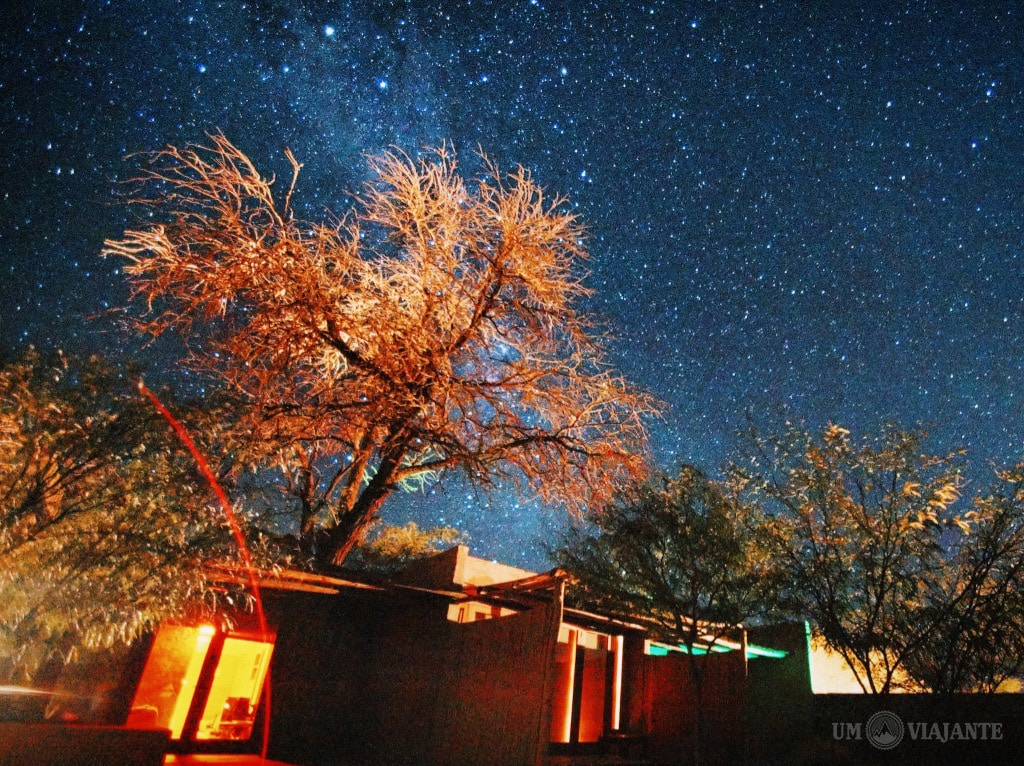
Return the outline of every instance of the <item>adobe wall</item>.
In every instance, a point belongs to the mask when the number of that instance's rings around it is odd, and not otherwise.
[[[295,594],[275,594],[267,608],[279,630],[273,664],[271,757],[302,763],[339,761],[354,764],[538,764],[547,746],[546,698],[560,612],[557,603],[501,619],[456,625],[446,619],[447,600],[423,594],[354,592],[335,598]]]
[[[464,545],[459,545],[441,553],[412,562],[401,572],[397,575],[397,582],[423,587],[442,590],[450,590],[457,589],[466,584],[482,586],[513,581],[533,576],[538,573],[470,555],[468,547]]]
[[[802,622],[747,629],[750,643],[767,646],[788,652],[785,658],[753,658],[749,661],[747,727],[748,747],[752,753],[786,753],[798,758],[799,743],[805,734],[814,709],[805,626]]]
[[[362,684],[366,694],[361,713],[371,724],[362,734],[366,763],[410,764],[427,763],[476,764],[530,764],[539,762],[547,743],[546,693],[560,613],[556,604],[505,618],[462,624],[451,623],[444,618],[446,602],[424,601],[418,598],[400,598],[380,632],[375,654],[366,666]]]
[[[839,764],[922,764],[933,766],[973,763],[1019,763],[1024,745],[1024,696],[1017,694],[961,694],[944,696],[928,694],[867,695],[862,694],[822,694],[813,696],[808,716],[792,715],[788,741],[773,740],[775,746],[772,750],[750,751],[755,758],[798,764],[832,763]],[[898,717],[902,728],[902,739],[891,749],[885,750],[875,746],[867,737],[867,722],[876,713],[890,713]],[[785,714],[787,700],[779,698],[780,713]],[[975,724],[969,731],[966,724]]]
[[[647,732],[647,756],[654,763],[688,763],[693,761],[696,738],[697,705],[700,705],[702,724],[700,743],[701,762],[705,764],[730,763],[742,757],[744,737],[744,712],[746,701],[746,683],[743,659],[739,652],[692,657],[677,653],[664,656],[644,655],[640,673],[630,681],[641,686],[642,693],[633,692],[631,700],[633,704],[631,729]],[[697,701],[696,688],[691,675],[691,659],[702,670],[701,699]]]
[[[414,585],[421,587],[442,590],[454,590],[457,583],[462,582],[462,573],[469,550],[464,546],[456,546],[448,550],[438,554],[416,560],[409,564],[395,576],[398,582]]]
[[[1024,694],[972,695],[895,694],[891,695],[812,694],[805,628],[800,624],[750,629],[750,641],[788,651],[785,659],[752,659],[749,664],[748,757],[757,762],[804,764],[830,763],[841,764],[880,763],[941,765],[945,764],[1018,762],[1024,746]],[[889,751],[875,747],[866,737],[866,721],[879,712],[893,712],[905,726],[903,739]],[[921,725],[927,725],[927,735],[941,734],[946,725],[965,724],[978,722],[998,725],[1001,739],[980,739],[981,731],[974,729],[975,739],[923,739]],[[911,722],[918,735],[915,739],[910,729]]]

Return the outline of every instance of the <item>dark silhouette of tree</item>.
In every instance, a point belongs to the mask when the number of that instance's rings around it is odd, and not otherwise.
[[[592,518],[592,527],[573,526],[552,553],[555,560],[577,580],[578,600],[591,608],[598,607],[628,618],[652,621],[655,635],[686,648],[696,700],[695,758],[699,761],[702,721],[703,662],[697,655],[742,627],[743,623],[763,613],[772,602],[773,570],[758,537],[758,526],[755,510],[741,505],[728,486],[711,480],[696,468],[683,465],[677,477],[629,486]]]
[[[191,466],[172,441],[165,423],[149,408],[117,370],[97,359],[78,364],[59,355],[48,363],[33,352],[0,368],[0,656],[0,680],[30,682],[45,667],[58,667],[82,650],[128,643],[166,617],[183,614],[208,595],[203,563],[227,551],[222,547],[229,539],[205,507],[205,487],[195,485]]]
[[[154,336],[171,330],[187,340],[192,367],[220,383],[235,402],[246,452],[240,462],[275,470],[282,486],[296,498],[300,544],[324,565],[342,563],[392,491],[405,484],[437,480],[458,469],[479,485],[503,480],[575,509],[605,502],[617,485],[643,474],[646,445],[645,417],[653,403],[608,368],[598,333],[578,307],[587,294],[579,264],[585,256],[580,225],[558,198],[550,202],[522,168],[505,177],[488,163],[486,176],[468,186],[458,174],[454,157],[443,149],[418,159],[392,153],[370,160],[379,182],[366,188],[349,217],[323,225],[295,219],[290,201],[300,167],[291,153],[292,183],[279,200],[249,159],[222,135],[212,135],[210,147],[168,147],[152,155],[136,199],[152,208],[153,223],[107,243],[106,253],[124,257],[136,298],[145,308],[136,325]]]
[[[950,552],[941,576],[928,593],[921,622],[932,626],[921,647],[908,658],[908,671],[927,688],[940,693],[994,691],[1005,681],[1018,675],[1024,663],[1024,463],[999,472],[997,486],[974,500],[973,509],[967,512],[950,545]]]
[[[890,427],[881,435],[853,444],[848,431],[831,423],[819,437],[802,428],[791,428],[779,438],[753,437],[750,461],[735,470],[765,509],[772,548],[785,582],[784,607],[795,616],[812,621],[830,647],[841,655],[866,693],[887,693],[898,687],[950,691],[986,685],[986,674],[997,671],[990,663],[1003,631],[1020,632],[1019,598],[997,599],[995,592],[1012,593],[1019,581],[1021,564],[1020,501],[994,495],[979,500],[966,512],[956,511],[962,481],[959,453],[936,457],[923,452],[923,434]],[[978,649],[978,655],[960,656],[961,651]]]

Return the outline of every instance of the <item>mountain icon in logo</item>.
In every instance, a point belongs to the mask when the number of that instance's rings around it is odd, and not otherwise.
[[[887,750],[894,748],[900,743],[904,735],[904,726],[902,720],[894,713],[887,711],[881,711],[871,716],[867,723],[866,730],[866,737],[870,743],[878,749]]]

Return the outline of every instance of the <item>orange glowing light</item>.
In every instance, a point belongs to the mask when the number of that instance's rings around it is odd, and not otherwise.
[[[240,524],[232,509],[226,494],[214,475],[208,463],[192,439],[187,430],[170,412],[140,378],[138,382],[138,390],[148,398],[160,414],[166,419],[181,441],[193,456],[197,466],[215,494],[225,515],[237,544],[240,558],[248,575],[249,585],[253,595],[256,613],[261,639],[266,640],[269,635],[259,584],[254,565]],[[269,675],[263,684],[264,705],[267,713],[264,717],[263,733],[260,758],[265,761],[268,752],[270,727],[271,687]]]

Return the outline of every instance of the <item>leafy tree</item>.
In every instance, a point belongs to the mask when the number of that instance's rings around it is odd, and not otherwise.
[[[919,650],[908,657],[909,672],[924,685],[936,692],[993,692],[1005,681],[1018,675],[1024,663],[1024,463],[1010,469],[998,472],[999,482],[992,490],[974,500],[973,509],[964,515],[942,572],[928,595],[921,623],[932,626]]]
[[[956,455],[934,456],[921,453],[922,434],[890,428],[880,436],[854,445],[847,430],[831,424],[818,437],[801,428],[792,428],[780,437],[767,439],[754,435],[750,465],[738,470],[768,512],[772,548],[786,584],[783,594],[788,610],[816,625],[828,645],[842,656],[865,692],[884,693],[909,682],[910,658],[919,652],[945,614],[930,612],[936,594],[948,587],[950,567],[943,535],[951,529],[969,529],[970,519],[953,512],[962,481]]]
[[[370,161],[379,182],[367,188],[348,217],[322,225],[296,219],[290,202],[301,165],[288,153],[294,176],[281,200],[244,154],[221,135],[212,135],[210,146],[168,147],[151,155],[135,199],[151,207],[154,222],[107,243],[105,253],[123,257],[137,298],[146,308],[136,326],[156,336],[171,330],[189,342],[191,364],[234,396],[251,463],[276,472],[282,486],[297,499],[300,542],[324,564],[340,564],[360,539],[391,491],[406,484],[440,479],[458,468],[479,485],[506,480],[577,509],[610,497],[615,486],[643,472],[646,435],[643,418],[651,409],[650,400],[608,369],[598,333],[578,308],[587,294],[579,264],[585,256],[580,225],[559,199],[549,201],[523,168],[504,177],[489,162],[487,175],[469,186],[458,174],[455,159],[443,149],[416,160],[394,152]]]
[[[215,556],[224,537],[215,519],[204,508],[204,493],[195,489],[190,466],[168,440],[167,428],[136,394],[120,391],[117,371],[95,358],[79,366],[60,356],[50,364],[33,352],[0,368],[0,658],[0,681],[45,681],[46,670],[74,658],[78,651],[129,642],[163,618],[183,613],[208,594],[202,568],[205,558]]]
[[[695,758],[699,759],[702,720],[703,663],[695,657],[703,648],[712,646],[747,621],[761,614],[772,601],[772,570],[759,539],[755,512],[741,505],[728,486],[713,481],[697,469],[683,465],[677,477],[628,487],[593,517],[593,528],[571,527],[553,554],[558,564],[577,579],[581,602],[629,617],[653,621],[655,634],[686,647],[696,699]]]
[[[355,551],[353,557],[357,559],[356,565],[371,570],[386,573],[397,572],[413,561],[439,553],[452,546],[465,542],[467,535],[455,528],[446,526],[422,529],[413,521],[401,526],[388,525],[362,543]]]

